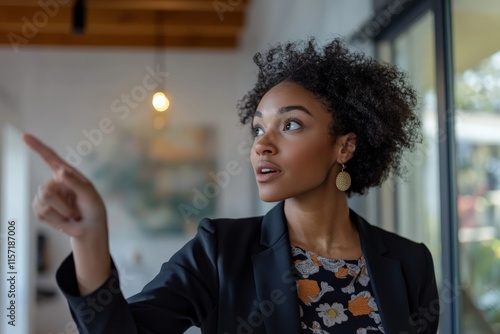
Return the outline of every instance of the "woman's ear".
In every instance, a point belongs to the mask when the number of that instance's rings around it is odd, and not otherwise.
[[[357,136],[353,133],[352,132],[345,135],[340,136],[337,140],[337,143],[339,146],[338,156],[337,161],[340,163],[345,163],[352,158],[356,149],[356,144]]]

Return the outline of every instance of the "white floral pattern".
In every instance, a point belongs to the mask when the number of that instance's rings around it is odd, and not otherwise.
[[[326,303],[324,304],[320,304],[316,311],[319,311],[318,315],[323,318],[323,322],[327,327],[331,327],[336,324],[340,324],[348,319],[346,314],[344,313],[344,309],[342,304],[336,303],[330,304]]]
[[[343,333],[370,334],[384,333],[381,319],[376,301],[372,294],[370,279],[365,260],[363,256],[356,260],[332,259],[320,256],[311,251],[301,249],[292,245],[291,251],[293,259],[293,264],[300,277],[296,277],[297,293],[299,301],[302,333],[315,333],[320,334]]]

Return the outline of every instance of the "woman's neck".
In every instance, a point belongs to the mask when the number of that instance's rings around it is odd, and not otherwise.
[[[321,256],[339,259],[358,259],[362,254],[358,233],[356,228],[349,218],[349,210],[345,194],[339,193],[336,197],[330,200],[314,201],[301,200],[294,198],[290,198],[285,200],[284,210],[287,221],[290,241],[294,245],[314,252]]]

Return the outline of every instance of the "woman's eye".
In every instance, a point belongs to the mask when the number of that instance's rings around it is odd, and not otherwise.
[[[253,133],[254,137],[260,136],[264,133],[263,132],[262,128],[258,127],[253,127]]]
[[[298,122],[294,121],[291,121],[287,122],[285,127],[287,131],[288,130],[292,130],[290,131],[296,130],[301,128],[301,126]]]

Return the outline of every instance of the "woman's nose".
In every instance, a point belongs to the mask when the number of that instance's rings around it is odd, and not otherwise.
[[[276,153],[277,151],[276,145],[275,145],[272,134],[269,132],[267,132],[261,136],[256,138],[254,144],[254,148],[255,152],[259,155],[272,155]]]

